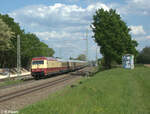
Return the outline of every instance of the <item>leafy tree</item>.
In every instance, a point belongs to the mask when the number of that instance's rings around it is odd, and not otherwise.
[[[12,40],[11,38],[11,42],[13,46],[12,48],[14,52],[16,52],[17,44],[17,35],[20,35],[22,39],[22,35],[24,35],[25,34],[23,29],[22,31],[18,23],[14,22],[14,19],[10,17],[7,15],[1,15],[0,13],[0,18],[4,21],[14,34]]]
[[[0,67],[4,67],[4,64],[6,64],[5,60],[4,62],[5,56],[9,50],[10,50],[12,46],[11,43],[11,39],[13,35],[13,31],[12,33],[11,30],[7,25],[8,24],[4,24],[6,23],[2,21],[4,20],[0,19],[0,64],[1,62]]]
[[[73,60],[78,60],[85,61],[86,59],[86,55],[85,54],[81,54],[76,58],[71,57],[68,59]]]
[[[148,64],[150,64],[150,47],[145,47],[139,54],[139,56],[137,58],[137,63]]]
[[[11,38],[13,34],[11,31],[11,29],[7,26],[8,25],[4,23],[2,19],[0,19],[0,50],[2,51],[9,50],[7,49],[11,48],[11,44],[10,41],[11,43]]]
[[[3,65],[0,67],[4,66],[2,67],[16,67],[17,65],[17,35],[20,35],[21,37],[22,38],[22,35],[25,34],[23,29],[22,31],[18,23],[14,22],[14,19],[10,17],[7,15],[1,15],[0,13],[0,19],[2,19],[7,25],[11,30],[13,33],[13,35],[11,39],[11,43],[10,41],[12,47],[6,52],[5,53],[5,58],[1,59],[0,60],[1,61],[2,61],[7,64],[4,65],[2,62]],[[21,38],[21,42],[22,40]],[[11,54],[11,58],[10,56]]]
[[[22,65],[26,67],[28,67],[30,64],[31,60],[33,57],[46,56],[53,56],[54,52],[54,50],[53,49],[48,47],[48,45],[40,41],[36,35],[31,33],[27,33],[29,34],[24,34],[26,35],[22,36],[22,41],[21,46],[22,46],[21,50],[22,60]]]
[[[85,54],[81,54],[75,59],[78,60],[85,61],[86,59],[86,55]]]
[[[76,59],[70,56],[69,58],[70,60],[74,60]]]
[[[117,14],[115,10],[111,9],[108,11],[104,11],[104,9],[101,9],[97,10],[95,15],[93,17],[93,21],[91,27],[93,31],[94,35],[93,38],[94,38],[96,43],[101,47],[100,51],[104,58],[104,64],[105,68],[111,68],[111,63],[112,61],[116,61],[117,63],[121,63],[121,59],[123,54],[128,54],[126,53],[134,54],[136,57],[137,53],[136,48],[134,48],[138,45],[136,41],[131,39],[131,35],[129,34],[130,30],[126,24],[121,18],[119,14]]]

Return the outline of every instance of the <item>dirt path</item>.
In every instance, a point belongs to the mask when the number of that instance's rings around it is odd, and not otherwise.
[[[150,64],[144,64],[144,66],[149,67],[150,67]]]

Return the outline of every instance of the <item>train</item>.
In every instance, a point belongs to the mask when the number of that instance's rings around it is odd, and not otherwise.
[[[87,66],[87,62],[86,61],[72,60],[66,60],[50,57],[34,57],[36,58],[32,58],[31,67],[31,74],[33,78],[38,79],[50,76],[50,75],[57,74],[65,73],[77,70],[83,68]]]

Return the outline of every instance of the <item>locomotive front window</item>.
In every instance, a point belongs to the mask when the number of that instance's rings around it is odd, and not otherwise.
[[[32,63],[33,65],[40,64],[44,64],[44,61],[33,61]]]

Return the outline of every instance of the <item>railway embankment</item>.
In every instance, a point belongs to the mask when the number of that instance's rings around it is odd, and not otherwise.
[[[81,79],[77,82],[70,86],[52,95],[45,99],[26,107],[19,111],[19,113],[24,114],[32,114],[34,113],[39,114],[43,113],[44,114],[57,114],[55,113],[62,114],[149,114],[150,112],[150,102],[149,104],[150,98],[150,78],[149,73],[150,75],[150,69],[146,67],[137,67],[133,70],[128,70],[120,68],[110,69],[112,70],[106,70],[102,72],[97,73],[95,76],[87,78]]]

